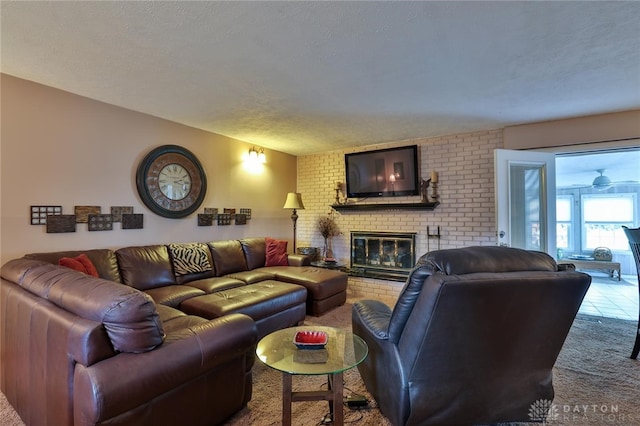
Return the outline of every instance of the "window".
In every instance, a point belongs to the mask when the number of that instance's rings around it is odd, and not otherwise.
[[[574,245],[572,231],[573,205],[574,199],[573,195],[565,195],[563,196],[559,195],[556,199],[556,222],[557,248],[562,250],[573,251],[574,249]]]
[[[613,250],[629,250],[628,241],[621,227],[623,225],[632,227],[634,222],[636,199],[636,194],[630,193],[619,193],[615,194],[586,194],[582,196],[583,228],[583,250],[589,251],[599,247],[607,247]]]

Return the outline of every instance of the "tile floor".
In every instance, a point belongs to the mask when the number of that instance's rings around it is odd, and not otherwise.
[[[634,275],[623,275],[620,282],[605,275],[595,272],[590,274],[592,277],[592,283],[586,295],[580,308],[579,313],[627,320],[638,321],[639,307],[638,277]]]

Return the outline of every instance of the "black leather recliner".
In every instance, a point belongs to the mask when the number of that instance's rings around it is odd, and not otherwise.
[[[395,425],[455,425],[537,420],[530,417],[531,404],[549,403],[553,400],[552,369],[591,281],[590,276],[556,263],[551,257],[544,253],[504,247],[488,246],[434,251],[421,257],[412,271],[393,309],[378,301],[367,300],[354,303],[352,314],[352,331],[364,339],[369,347],[369,355],[358,367],[365,384],[386,417]]]

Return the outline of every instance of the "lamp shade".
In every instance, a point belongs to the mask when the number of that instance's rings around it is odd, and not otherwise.
[[[288,209],[304,209],[304,205],[302,201],[302,197],[300,193],[291,192],[287,194],[287,198],[283,208]]]

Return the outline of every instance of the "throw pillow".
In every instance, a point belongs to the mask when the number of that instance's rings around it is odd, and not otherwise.
[[[75,259],[81,263],[84,267],[86,271],[87,274],[92,276],[95,277],[99,277],[98,271],[97,270],[92,262],[88,257],[86,254],[79,254]]]
[[[91,276],[98,277],[98,273],[95,267],[89,258],[85,254],[81,254],[73,258],[65,257],[58,260],[58,265],[70,268],[79,272],[81,272]]]
[[[187,243],[185,244],[170,244],[169,247],[173,263],[175,274],[179,276],[195,273],[205,272],[211,270],[212,268],[208,255],[208,249],[205,243]]]
[[[74,258],[73,258],[64,257],[59,259],[58,264],[60,266],[66,267],[72,269],[76,271],[81,272],[86,274],[86,268],[79,261]]]
[[[287,244],[287,240],[278,240],[267,237],[265,238],[266,248],[266,257],[265,266],[288,266]]]

